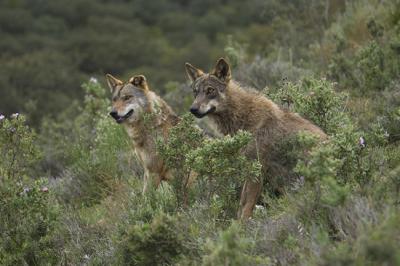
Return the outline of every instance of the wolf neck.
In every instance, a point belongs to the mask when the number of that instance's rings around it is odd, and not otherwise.
[[[146,139],[148,135],[146,131],[147,131],[146,127],[145,127],[143,119],[139,119],[141,120],[135,121],[136,122],[130,124],[126,124],[125,127],[129,135],[135,146],[143,146],[145,142],[146,144]]]
[[[276,117],[282,113],[278,106],[268,99],[260,94],[256,92],[247,91],[239,86],[235,81],[231,81],[226,89],[225,99],[223,100],[223,111],[222,111],[209,115],[214,120],[222,134],[227,135],[233,135],[239,130],[246,130],[251,132],[254,131],[261,122],[266,122],[271,121],[271,127],[272,125],[272,121],[276,121]]]
[[[161,136],[165,138],[167,133],[168,129],[171,125],[175,125],[174,119],[179,120],[175,114],[166,103],[153,93],[150,98],[151,103],[146,112],[147,115],[149,115],[149,119],[145,120],[143,115],[140,119],[133,123],[126,125],[126,129],[133,142],[135,146],[144,146],[149,143],[153,141],[156,137]]]

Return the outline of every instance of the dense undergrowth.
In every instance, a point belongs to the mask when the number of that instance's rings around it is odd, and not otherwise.
[[[235,222],[241,184],[247,178],[260,178],[260,165],[243,157],[240,152],[252,138],[247,132],[213,139],[203,135],[190,114],[183,114],[181,122],[172,131],[168,143],[158,142],[158,147],[167,164],[177,169],[174,182],[164,183],[158,189],[142,195],[142,170],[133,153],[129,139],[123,128],[106,115],[110,104],[105,88],[94,79],[84,84],[85,98],[82,106],[74,102],[55,119],[44,119],[38,133],[28,127],[24,115],[0,116],[0,235],[0,265],[400,265],[400,148],[400,89],[399,68],[400,13],[398,0],[371,10],[376,1],[358,1],[347,8],[325,32],[322,41],[312,46],[310,58],[304,64],[295,66],[291,62],[273,60],[269,57],[250,58],[241,46],[231,41],[226,50],[235,67],[234,74],[243,84],[255,87],[284,108],[302,115],[323,128],[330,138],[320,144],[310,135],[302,133],[281,146],[287,151],[287,160],[292,160],[298,179],[287,187],[285,195],[275,196],[265,189],[250,221]],[[178,92],[185,103],[190,103],[191,96],[185,84],[170,83],[165,98],[178,111],[186,109],[174,101]],[[196,171],[198,176],[191,186],[186,186],[191,171]]]

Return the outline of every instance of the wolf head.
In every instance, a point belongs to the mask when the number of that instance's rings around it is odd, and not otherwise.
[[[201,118],[209,114],[216,113],[223,111],[224,107],[222,103],[225,96],[227,86],[231,79],[231,75],[230,66],[224,58],[220,58],[217,62],[213,70],[209,73],[205,73],[188,63],[185,64],[187,74],[192,83],[191,86],[192,87],[195,99],[190,109],[190,112],[197,117]]]
[[[149,90],[145,76],[141,75],[134,76],[126,83],[123,82],[108,74],[106,76],[107,82],[112,94],[112,109],[110,115],[115,119],[117,123],[133,123],[139,120],[144,112],[145,112],[149,109],[149,105],[147,96],[146,96]]]

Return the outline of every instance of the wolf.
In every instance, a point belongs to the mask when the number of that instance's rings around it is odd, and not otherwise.
[[[207,73],[195,67],[189,63],[185,64],[186,73],[190,80],[194,95],[194,101],[190,108],[190,112],[198,118],[207,116],[212,120],[223,135],[235,135],[240,129],[252,133],[254,140],[245,148],[244,152],[247,158],[259,160],[262,166],[262,172],[264,177],[273,190],[280,193],[284,191],[284,185],[280,181],[281,177],[290,176],[291,172],[284,160],[285,156],[279,147],[283,140],[295,135],[301,131],[308,131],[323,140],[328,136],[317,126],[297,114],[282,109],[276,104],[254,89],[242,87],[232,79],[230,67],[228,63],[224,58],[220,58],[211,72]],[[247,219],[251,217],[253,209],[262,191],[263,185],[263,179],[255,181],[250,179],[246,180],[242,188],[238,213],[238,219]]]
[[[177,124],[180,120],[168,104],[155,93],[151,91],[144,75],[137,75],[130,78],[128,82],[124,82],[114,77],[110,74],[106,74],[106,80],[112,94],[112,109],[110,113],[117,123],[122,124],[125,128],[132,141],[133,147],[140,163],[144,169],[144,178],[143,195],[152,187],[157,188],[162,180],[170,180],[172,177],[172,172],[165,164],[162,159],[157,153],[156,142],[156,138],[160,137],[166,140],[170,129]]]

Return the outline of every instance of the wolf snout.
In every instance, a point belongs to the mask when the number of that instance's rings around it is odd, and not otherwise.
[[[195,115],[198,114],[199,110],[199,109],[195,107],[191,107],[190,110],[191,113]]]
[[[207,113],[202,113],[199,109],[199,108],[192,107],[191,106],[190,111],[195,117],[200,118],[204,117],[206,114]]]
[[[110,115],[111,116],[116,120],[119,119],[119,116],[117,111],[112,111],[109,113]]]

